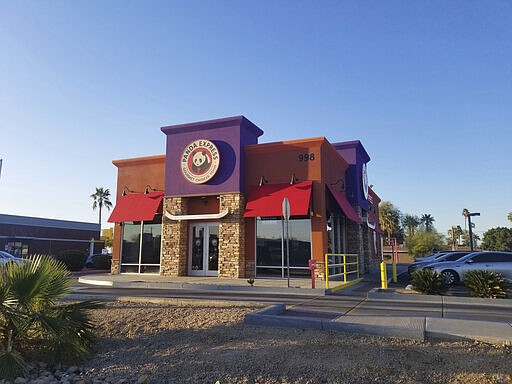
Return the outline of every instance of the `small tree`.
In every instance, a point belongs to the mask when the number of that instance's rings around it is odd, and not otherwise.
[[[490,229],[483,234],[483,240],[481,244],[481,248],[485,250],[506,251],[512,251],[512,228],[500,227]]]
[[[443,236],[434,230],[429,231],[423,230],[419,230],[412,236],[406,239],[406,244],[408,248],[410,253],[415,257],[419,257],[424,256],[428,254],[437,249],[441,249],[445,241]]]

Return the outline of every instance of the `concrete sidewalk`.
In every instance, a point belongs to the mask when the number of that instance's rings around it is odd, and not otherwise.
[[[101,273],[99,274],[89,274],[78,277],[78,282],[91,285],[106,286],[116,288],[172,289],[201,290],[207,290],[211,291],[220,290],[227,290],[241,292],[252,292],[271,293],[294,294],[317,296],[324,295],[324,281],[316,282],[315,290],[311,288],[311,279],[290,279],[290,288],[287,279],[267,279],[261,278],[255,279],[252,285],[249,283],[247,278],[235,279],[221,279],[213,277],[182,276],[174,277],[155,275],[127,274],[110,275],[109,273]]]
[[[396,293],[393,289],[383,290],[376,288],[381,283],[369,274],[361,283],[348,287],[339,294],[340,306],[339,311],[309,310],[296,305],[287,307],[283,304],[276,304],[246,316],[246,324],[287,327],[312,328],[380,336],[408,338],[422,340],[435,338],[450,339],[469,339],[502,345],[512,345],[512,317],[512,300],[506,299],[498,300],[448,296],[432,296]],[[78,283],[120,288],[170,289],[216,291],[223,290],[236,292],[311,296],[312,300],[325,295],[324,282],[318,282],[315,289],[311,289],[311,279],[291,279],[289,288],[287,279],[256,279],[252,285],[245,279],[222,279],[207,277],[168,277],[156,275],[111,275],[108,272],[78,276]],[[353,301],[348,305],[343,299],[352,295],[361,297],[361,302]],[[422,305],[429,307],[428,311],[422,311]]]

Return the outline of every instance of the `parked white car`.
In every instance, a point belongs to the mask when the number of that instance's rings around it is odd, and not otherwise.
[[[19,258],[12,255],[7,252],[3,251],[0,251],[0,265],[4,265],[10,263],[14,263],[20,265],[25,261],[25,259]]]
[[[498,272],[503,275],[503,277],[512,282],[512,252],[494,251],[483,251],[479,252],[473,252],[453,262],[443,262],[431,264],[423,268],[432,270],[441,274],[446,285],[451,285],[456,284],[462,280],[466,272],[474,270],[485,270]]]

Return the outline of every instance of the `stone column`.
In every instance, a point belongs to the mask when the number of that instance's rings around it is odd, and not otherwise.
[[[243,215],[245,207],[245,196],[236,192],[231,194],[225,194],[220,196],[220,212],[224,209],[228,209],[228,215],[222,219],[219,225],[219,278],[239,278],[246,277],[245,246],[245,227]]]
[[[188,222],[185,220],[181,221],[171,220],[165,216],[166,209],[170,214],[182,215],[187,213],[187,202],[186,198],[178,197],[165,197],[163,205],[164,214],[162,220],[161,268],[161,275],[168,276],[186,276],[188,272]]]

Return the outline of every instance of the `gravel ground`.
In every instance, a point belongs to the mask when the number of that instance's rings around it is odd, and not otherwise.
[[[95,310],[93,316],[98,325],[99,343],[92,357],[79,368],[82,383],[217,383],[455,383],[459,384],[512,383],[511,347],[489,345],[476,342],[421,342],[398,339],[348,335],[343,333],[301,329],[257,327],[243,325],[244,315],[258,308],[248,306],[170,305],[145,303],[111,302],[103,309]]]

